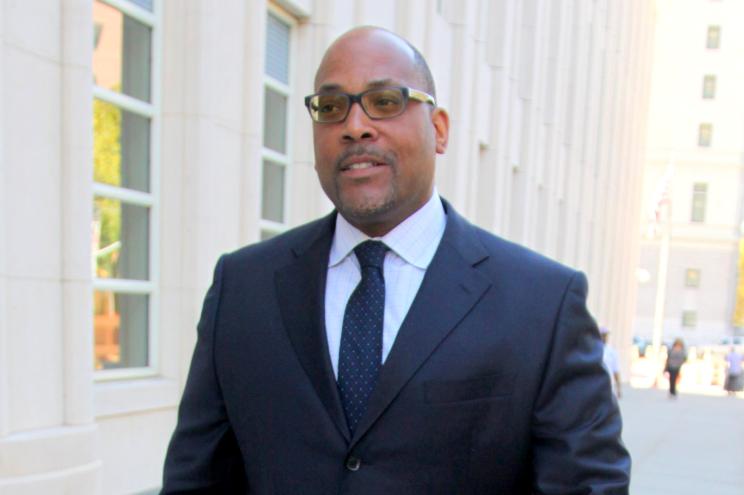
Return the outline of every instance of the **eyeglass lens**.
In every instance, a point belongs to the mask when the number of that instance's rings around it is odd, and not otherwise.
[[[382,119],[394,117],[400,114],[405,110],[406,100],[402,91],[397,88],[385,88],[387,89],[371,90],[363,93],[361,97],[361,105],[367,115],[374,119]],[[313,96],[310,102],[311,113],[315,121],[328,123],[341,121],[345,119],[349,111],[351,100],[348,94],[341,93],[321,94]]]

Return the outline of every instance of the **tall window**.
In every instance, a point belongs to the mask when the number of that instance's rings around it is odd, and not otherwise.
[[[157,107],[153,82],[153,41],[157,26],[152,0],[95,0],[93,4],[94,35],[93,68],[93,128],[94,136],[92,253],[94,320],[94,348],[93,365],[96,370],[128,369],[137,368],[143,369],[152,366],[152,334],[156,273],[153,248],[157,239],[156,219],[158,174],[152,151],[157,140],[154,134]]]
[[[291,98],[290,81],[290,54],[291,26],[289,22],[274,12],[269,12],[267,16],[264,88],[264,108],[262,166],[261,237],[265,239],[286,230],[287,178],[290,161],[289,152],[289,103]]]
[[[711,99],[715,98],[716,88],[716,75],[705,75],[703,83],[703,95],[702,95],[704,99]]]
[[[698,145],[701,147],[710,147],[712,140],[712,133],[713,129],[712,124],[708,123],[700,123],[699,128]]]
[[[706,47],[709,49],[718,49],[720,46],[720,36],[721,38],[720,26],[713,25],[708,26],[707,34]]]
[[[697,223],[701,223],[705,221],[706,206],[707,200],[707,183],[695,183],[693,186],[692,209],[691,214],[691,221]]]

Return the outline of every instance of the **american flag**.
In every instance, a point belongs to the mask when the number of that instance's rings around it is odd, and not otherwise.
[[[649,237],[653,237],[657,234],[660,227],[664,220],[662,217],[662,211],[664,206],[671,208],[671,198],[669,192],[670,185],[674,167],[670,164],[667,169],[666,173],[658,183],[651,204],[651,208],[648,215],[648,233]]]

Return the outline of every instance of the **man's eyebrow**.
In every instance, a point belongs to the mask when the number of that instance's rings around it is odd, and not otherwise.
[[[338,91],[342,88],[339,84],[333,83],[322,84],[318,89],[318,92],[320,93],[327,92]]]
[[[374,80],[368,83],[366,87],[373,88],[388,87],[390,86],[397,85],[392,79],[386,78],[387,79]]]
[[[382,79],[374,80],[370,81],[366,86],[368,89],[386,87],[393,86],[397,86],[398,84],[390,78]],[[337,83],[325,83],[318,88],[318,93],[324,93],[331,92],[342,91],[342,86]]]

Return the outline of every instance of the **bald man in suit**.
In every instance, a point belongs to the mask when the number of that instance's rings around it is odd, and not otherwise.
[[[316,168],[322,187],[336,208],[329,216],[220,258],[198,327],[198,339],[165,468],[163,494],[231,493],[312,495],[499,494],[627,494],[631,460],[620,439],[621,417],[602,363],[602,342],[585,304],[587,285],[584,275],[469,224],[438,194],[434,183],[435,155],[446,151],[449,129],[448,113],[436,105],[434,82],[423,58],[408,42],[381,28],[357,28],[339,37],[326,52],[315,77],[315,91],[305,102],[313,122]]]

